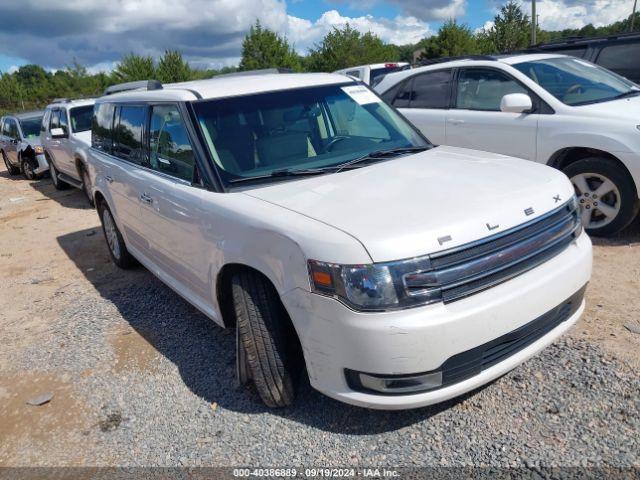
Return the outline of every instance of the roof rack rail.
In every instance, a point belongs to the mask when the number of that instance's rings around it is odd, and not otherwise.
[[[637,31],[633,32],[624,32],[613,34],[592,37],[586,36],[568,36],[543,43],[539,43],[530,47],[528,50],[539,48],[543,48],[547,46],[553,47],[565,44],[569,45],[579,43],[579,44],[604,41],[607,40],[612,40],[620,38],[622,39],[629,38],[640,37],[640,32]]]
[[[134,90],[159,90],[163,89],[162,83],[157,80],[145,80],[141,81],[128,82],[114,85],[109,87],[105,90],[103,96],[111,95],[117,93]]]
[[[490,55],[464,55],[460,56],[456,56],[444,57],[429,59],[422,59],[419,63],[420,66],[424,66],[429,65],[451,61],[462,60],[480,60],[495,61],[498,59],[494,56]]]
[[[243,71],[239,71],[216,75],[212,78],[226,77],[235,76],[249,76],[253,75],[274,74],[278,74],[293,73],[293,70],[289,68],[267,68],[265,69],[247,70]]]

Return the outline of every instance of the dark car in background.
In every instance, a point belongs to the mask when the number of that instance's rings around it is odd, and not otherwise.
[[[3,116],[0,120],[0,154],[10,175],[16,175],[21,172],[29,179],[33,179],[49,169],[48,167],[40,140],[40,130],[44,111],[35,111]]]
[[[570,38],[544,44],[539,44],[530,48],[526,52],[551,53],[570,55],[584,59],[608,69],[640,85],[640,32],[603,37],[587,38]]]

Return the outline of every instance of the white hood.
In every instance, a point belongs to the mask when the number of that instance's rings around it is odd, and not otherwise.
[[[574,107],[579,113],[600,118],[605,117],[617,120],[628,119],[636,123],[640,123],[640,96],[632,97]]]
[[[354,170],[251,188],[243,193],[302,214],[346,232],[361,242],[374,262],[397,260],[426,254],[460,245],[492,235],[526,222],[559,206],[570,199],[574,189],[564,174],[547,166],[500,155],[459,148],[442,146],[417,154],[389,160]],[[533,208],[534,213],[527,216],[524,211]]]

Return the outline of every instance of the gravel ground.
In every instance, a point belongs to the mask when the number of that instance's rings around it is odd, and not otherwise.
[[[379,412],[348,406],[323,396],[304,383],[295,406],[278,411],[264,408],[253,390],[236,386],[234,376],[234,338],[231,332],[220,329],[142,268],[124,273],[111,266],[91,210],[75,209],[81,226],[63,234],[53,233],[58,252],[34,270],[12,271],[3,266],[4,277],[17,292],[12,299],[16,306],[3,320],[0,355],[0,465],[189,466],[346,466],[576,466],[640,466],[640,380],[634,367],[582,335],[581,327],[506,376],[480,390],[438,406],[403,412]],[[53,399],[42,407],[25,406],[25,401],[43,393],[53,393]],[[54,263],[73,260],[68,279]],[[46,291],[49,298],[33,296],[30,291]],[[64,208],[77,208],[78,194],[73,199]],[[22,224],[11,221],[20,236]]]
[[[543,464],[547,466],[638,465],[640,458],[640,397],[640,379],[629,369],[623,367],[587,341],[566,338],[500,380],[477,392],[444,405],[407,412],[376,412],[340,404],[304,386],[295,407],[275,412],[262,407],[255,392],[236,387],[234,380],[234,337],[216,326],[147,273],[140,284],[105,293],[100,299],[79,295],[53,326],[47,340],[32,346],[12,362],[17,370],[46,365],[48,373],[63,371],[76,380],[75,391],[94,412],[99,412],[96,424],[83,434],[97,446],[85,460],[91,464],[150,465],[246,465],[259,461],[265,465],[468,465],[511,466]],[[120,337],[143,336],[153,347],[149,352],[125,351]],[[24,458],[33,458],[31,452],[26,449]]]

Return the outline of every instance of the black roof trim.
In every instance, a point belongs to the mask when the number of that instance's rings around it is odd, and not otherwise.
[[[524,51],[534,51],[538,49],[545,49],[545,47],[551,47],[581,45],[590,43],[601,42],[609,40],[626,39],[632,39],[636,38],[640,41],[640,32],[629,32],[625,33],[622,33],[604,36],[594,37],[588,37],[574,36],[556,40],[549,42],[537,44]]]
[[[491,55],[464,55],[460,56],[443,57],[431,59],[424,59],[420,61],[420,66],[424,66],[458,60],[477,60],[496,61],[499,59],[495,56]]]
[[[210,78],[214,79],[223,77],[240,76],[260,75],[267,74],[278,74],[293,73],[293,70],[289,68],[265,68],[267,69],[262,69],[239,71],[216,75]]]
[[[108,96],[117,93],[134,90],[159,90],[163,89],[162,83],[157,80],[144,80],[142,81],[137,81],[118,84],[109,87],[105,90],[103,95]]]

